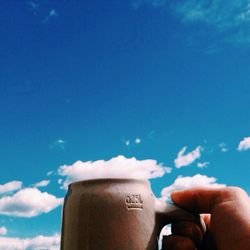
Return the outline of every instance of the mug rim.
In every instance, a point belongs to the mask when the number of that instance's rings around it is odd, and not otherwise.
[[[150,181],[148,179],[136,178],[96,178],[94,179],[89,179],[77,181],[73,182],[68,185],[68,188],[76,187],[77,186],[87,184],[100,183],[111,182],[115,183],[134,182],[140,182],[144,184],[150,185]]]

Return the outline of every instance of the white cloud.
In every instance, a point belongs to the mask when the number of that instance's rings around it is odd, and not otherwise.
[[[250,0],[242,0],[238,1],[234,0],[214,0],[210,1],[204,0],[186,0],[178,1],[156,0],[133,0],[133,5],[136,10],[143,4],[149,4],[155,7],[165,6],[172,10],[184,23],[193,23],[198,22],[206,24],[214,28],[219,33],[224,35],[224,42],[249,43],[250,41],[250,33],[249,29],[250,21]]]
[[[8,231],[6,227],[0,227],[0,235],[6,235]]]
[[[129,146],[130,145],[130,141],[128,140],[126,140],[125,143],[126,146]]]
[[[60,248],[60,234],[56,234],[52,236],[46,236],[40,235],[33,238],[20,238],[4,237],[0,237],[0,249],[5,250],[59,250]]]
[[[27,4],[28,8],[32,11],[36,11],[38,9],[39,5],[34,2],[31,1],[27,2]]]
[[[136,144],[140,144],[142,140],[140,140],[142,139],[138,137],[134,139],[132,140],[133,139],[129,140],[129,139],[124,140],[123,138],[122,142],[127,146],[129,146],[133,144],[133,145]]]
[[[56,10],[55,9],[51,9],[50,11],[49,9],[48,15],[43,19],[43,23],[48,23],[52,17],[53,18],[54,18],[58,16],[58,14]]]
[[[53,171],[49,171],[45,174],[48,176],[50,176],[55,172]]]
[[[219,144],[219,147],[221,151],[222,152],[224,153],[230,150],[228,148],[226,144],[227,143],[223,143],[223,142]]]
[[[65,150],[67,143],[68,142],[63,139],[58,139],[54,141],[49,147],[51,149]]]
[[[199,21],[214,25],[220,29],[231,28],[239,25],[243,23],[243,19],[248,18],[249,4],[249,0],[240,0],[242,1],[229,0],[225,1],[221,0],[215,0],[208,3],[206,0],[202,0],[198,1],[194,0],[184,0],[186,1],[178,2],[175,6],[176,11],[180,14],[184,21],[189,22]]]
[[[250,19],[250,9],[249,0],[243,0],[239,1],[231,0],[223,1],[221,0],[213,1],[209,5],[206,0],[197,1],[193,0],[186,0],[176,6],[176,11],[181,17],[184,22],[192,23],[199,22],[207,24],[215,28],[219,34],[224,34],[224,42],[227,42],[243,44],[250,44],[250,33],[249,29]]]
[[[43,213],[47,213],[59,206],[63,203],[63,198],[58,198],[46,192],[42,192],[35,188],[26,188],[19,191],[11,196],[5,196],[0,199],[0,214],[5,215],[17,217],[32,217],[37,216]]]
[[[13,181],[0,185],[0,194],[6,193],[8,192],[12,192],[17,190],[21,188],[22,186],[22,182],[20,181]]]
[[[216,183],[216,179],[213,177],[209,177],[205,175],[196,174],[196,175],[191,177],[189,176],[185,177],[179,176],[174,182],[174,183],[169,186],[165,187],[162,191],[161,194],[164,199],[166,199],[169,197],[170,197],[171,192],[178,190],[182,190],[187,189],[193,187],[205,186],[206,187],[223,187],[226,185]]]
[[[56,10],[55,9],[51,9],[49,12],[49,17],[57,16],[58,15]]]
[[[249,149],[250,149],[250,137],[246,137],[241,141],[240,142],[238,146],[238,151],[245,151]]]
[[[103,160],[91,161],[84,162],[78,161],[73,164],[68,166],[66,165],[59,167],[58,171],[59,175],[67,177],[66,178],[63,183],[63,188],[67,188],[68,184],[75,181],[99,178],[135,178],[148,179],[153,178],[162,177],[165,173],[170,171],[169,168],[164,167],[162,164],[158,164],[157,161],[151,159],[143,160],[138,160],[135,158],[126,158],[123,156],[117,156],[107,161]]]
[[[49,185],[50,181],[51,180],[43,180],[41,181],[34,184],[33,183],[33,187],[37,188],[38,187],[45,187]]]
[[[135,140],[135,144],[140,144],[141,143],[141,139],[140,138],[136,138]]]
[[[58,181],[57,181],[59,185],[63,183],[63,179],[58,179]]]
[[[176,159],[174,160],[176,168],[180,168],[186,166],[187,166],[193,163],[193,162],[201,157],[201,152],[202,148],[203,147],[199,146],[197,148],[190,152],[185,155],[184,154],[187,148],[188,147],[183,147],[179,152]]]
[[[164,171],[167,173],[171,173],[172,172],[172,168],[170,167],[164,167]]]
[[[198,168],[203,168],[207,167],[210,163],[208,162],[198,162],[197,165]]]

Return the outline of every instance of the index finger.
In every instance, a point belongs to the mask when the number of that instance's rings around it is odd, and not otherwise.
[[[171,195],[173,202],[182,207],[192,211],[196,213],[211,213],[211,212],[215,206],[223,202],[241,200],[248,198],[248,196],[242,189],[235,187],[219,188],[215,188],[197,187],[199,188],[194,188],[186,190],[173,192]]]

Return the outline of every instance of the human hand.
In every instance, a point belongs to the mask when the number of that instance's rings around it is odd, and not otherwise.
[[[194,213],[203,214],[201,215],[207,226],[207,234],[203,237],[201,230],[197,225],[186,221],[177,222],[172,225],[172,235],[168,236],[163,239],[163,250],[193,250],[197,249],[204,250],[246,250],[250,249],[250,201],[249,197],[245,191],[237,187],[227,187],[223,188],[195,188],[182,191],[172,192],[171,197],[175,204]]]

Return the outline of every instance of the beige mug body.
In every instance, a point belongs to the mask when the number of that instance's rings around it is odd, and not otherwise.
[[[156,199],[151,190],[149,181],[133,179],[98,179],[92,180],[82,181],[70,184],[64,203],[61,242],[61,250],[158,250],[158,237],[163,226],[177,220],[192,220],[200,224],[199,217],[177,207]]]

